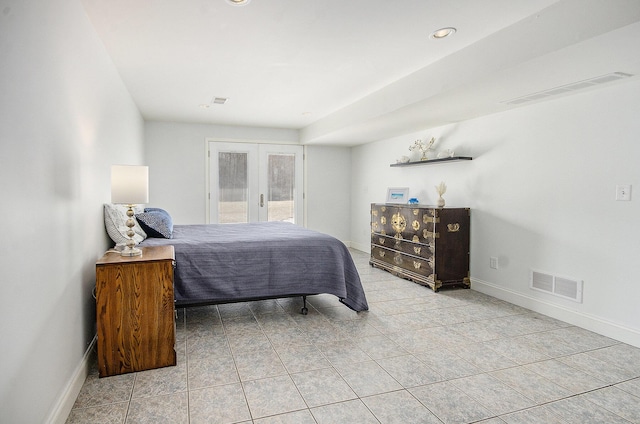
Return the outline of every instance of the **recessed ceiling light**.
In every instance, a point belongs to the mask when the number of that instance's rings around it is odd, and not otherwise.
[[[449,36],[454,34],[456,32],[456,28],[450,27],[446,27],[437,30],[432,33],[431,32],[430,38],[435,39],[441,39]]]
[[[226,0],[227,2],[228,3],[235,6],[244,6],[250,3],[251,0]]]

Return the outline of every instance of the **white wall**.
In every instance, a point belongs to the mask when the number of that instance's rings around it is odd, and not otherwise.
[[[306,146],[306,213],[307,217],[306,224],[308,228],[331,235],[350,245],[351,227],[350,217],[351,195],[351,149],[346,147],[316,146]]]
[[[298,144],[298,132],[293,130],[266,128],[224,126],[151,121],[146,121],[145,126],[145,150],[147,163],[150,167],[150,205],[164,208],[171,214],[175,224],[201,224],[206,222],[206,182],[207,178],[206,147],[206,139],[215,139],[229,141]],[[306,160],[307,204],[307,226],[333,235],[342,240],[348,241],[350,231],[348,217],[350,148],[312,146],[307,148]],[[344,206],[343,211],[337,211],[331,203],[338,202]]]
[[[111,163],[139,163],[143,154],[143,121],[78,1],[60,0],[1,0],[0,6],[0,171],[2,206],[0,258],[2,273],[0,304],[0,337],[3,347],[0,365],[0,421],[10,423],[41,423],[50,420],[64,422],[84,379],[84,356],[95,333],[95,304],[91,295],[95,282],[95,261],[108,247],[102,216],[102,204],[110,199],[110,167]]]
[[[384,201],[387,186],[409,186],[422,203],[433,204],[438,197],[433,186],[443,180],[449,187],[444,197],[448,206],[468,206],[472,208],[471,246],[471,266],[472,288],[479,290],[635,345],[640,347],[640,287],[637,283],[637,262],[640,255],[640,198],[634,193],[630,202],[614,201],[616,184],[632,184],[637,193],[640,188],[638,167],[640,127],[637,112],[640,108],[640,81],[629,82],[442,127],[354,148],[352,155],[352,238],[359,249],[369,252],[369,203]],[[460,155],[474,156],[472,161],[393,168],[388,167],[398,157],[408,153],[408,147],[417,138],[425,138],[432,135],[438,138],[436,149],[452,148]],[[530,290],[528,284],[529,268],[584,280],[584,300],[581,304]],[[499,270],[489,269],[490,256],[499,257]]]
[[[234,140],[297,142],[297,131],[149,122],[145,124],[77,0],[0,0],[0,169],[2,204],[0,263],[3,271],[0,302],[0,334],[4,348],[0,367],[0,409],[2,422],[33,423],[64,419],[83,380],[83,358],[94,334],[94,302],[90,295],[94,284],[95,261],[109,245],[103,226],[102,204],[109,201],[109,172],[111,163],[150,164],[152,204],[170,209],[177,223],[205,223],[205,138],[210,137]],[[365,251],[369,245],[369,203],[384,200],[387,186],[410,186],[413,194],[425,202],[435,201],[434,185],[442,180],[448,183],[447,204],[472,206],[472,280],[475,288],[640,346],[640,317],[637,306],[640,290],[635,282],[635,262],[639,256],[639,208],[636,194],[631,202],[613,201],[615,184],[633,184],[637,191],[640,123],[633,111],[640,110],[640,83],[634,82],[355,148],[350,156],[347,148],[308,146],[308,226],[349,240]],[[452,148],[475,157],[472,162],[393,169],[387,165],[403,154],[416,137],[441,136],[439,148]],[[577,304],[530,291],[527,287],[528,268],[532,267],[585,280],[584,304]],[[488,256],[499,256],[501,267],[497,271],[488,268]],[[352,189],[343,184],[351,175]],[[348,234],[349,209],[351,230]]]
[[[150,169],[150,205],[166,209],[171,215],[175,224],[206,224],[206,183],[207,179],[206,140],[212,138],[229,141],[276,142],[287,144],[297,142],[297,131],[284,129],[195,124],[153,121],[146,121],[145,126],[145,139],[146,159]]]

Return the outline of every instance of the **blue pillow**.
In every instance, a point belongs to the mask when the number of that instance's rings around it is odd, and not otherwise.
[[[148,237],[172,239],[173,224],[171,216],[165,210],[158,208],[145,208],[144,213],[136,214],[135,217],[142,229],[146,232]]]

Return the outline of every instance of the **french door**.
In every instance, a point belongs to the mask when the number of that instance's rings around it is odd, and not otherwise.
[[[285,221],[303,225],[303,146],[220,142],[211,141],[209,145],[209,223],[241,223],[261,221]]]

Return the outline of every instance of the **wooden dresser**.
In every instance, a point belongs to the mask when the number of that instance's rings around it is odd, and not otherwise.
[[[175,258],[173,246],[142,247],[143,256],[131,257],[124,257],[117,253],[108,253],[96,262],[96,301],[98,364],[100,377],[108,376],[168,366],[176,365],[173,277]]]
[[[436,292],[442,287],[455,286],[470,287],[469,264],[470,236],[470,208],[438,208],[433,206],[388,204],[371,204],[371,251],[370,264],[399,276],[430,287]]]

